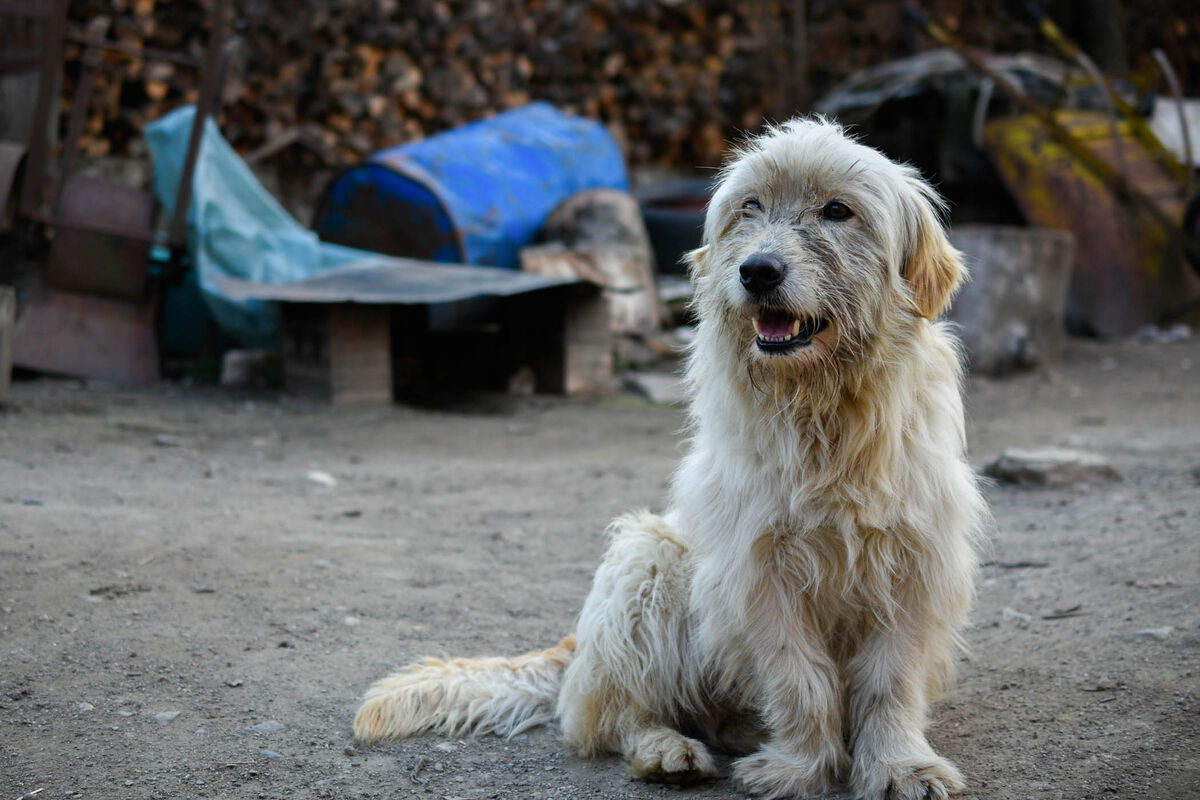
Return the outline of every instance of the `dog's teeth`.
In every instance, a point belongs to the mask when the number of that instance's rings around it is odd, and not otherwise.
[[[791,335],[789,338],[795,337],[799,332],[801,326],[800,319],[794,320]]]

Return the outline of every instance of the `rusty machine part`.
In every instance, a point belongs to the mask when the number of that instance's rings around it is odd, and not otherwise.
[[[42,49],[36,64],[40,77],[28,148],[9,146],[0,151],[0,179],[23,166],[17,215],[52,233],[44,289],[31,293],[14,335],[14,363],[33,369],[133,383],[153,383],[159,376],[156,315],[161,284],[180,276],[184,268],[186,225],[193,176],[205,120],[217,101],[223,79],[230,0],[214,0],[211,12],[211,34],[202,58],[107,41],[108,19],[94,18],[81,36],[67,32],[67,0],[25,5],[0,0],[0,15],[43,26]],[[85,127],[95,72],[103,67],[103,52],[134,59],[162,60],[199,70],[201,78],[195,118],[173,215],[160,234],[156,203],[149,192],[75,172],[79,142]],[[83,45],[77,91],[72,104],[56,178],[51,182],[48,160],[50,127],[57,102],[57,78],[67,40]],[[0,63],[0,71],[30,71],[36,62],[24,58],[18,63]],[[167,258],[155,258],[163,244]]]
[[[1058,28],[1054,21],[1035,2],[1027,2],[1024,7],[1044,37],[1067,59],[1080,65],[1103,92],[1114,109],[1128,123],[1130,132],[1188,193],[1195,188],[1194,177],[1189,167],[1179,161],[1162,143],[1144,119],[1096,67],[1090,58]],[[1177,80],[1165,56],[1158,58],[1162,51],[1156,51],[1156,58],[1177,100],[1180,94]],[[1185,147],[1190,150],[1185,122],[1184,135]],[[1192,163],[1189,154],[1188,163]]]
[[[1178,180],[1169,160],[1136,137],[1136,123],[1115,118],[1122,106],[1112,99],[1113,114],[1044,108],[920,10],[909,4],[905,11],[937,42],[956,51],[974,70],[987,77],[1027,113],[993,121],[986,124],[985,143],[1002,178],[1030,223],[1049,228],[1072,231],[1078,240],[1068,310],[1071,326],[1109,336],[1126,335],[1141,325],[1167,315],[1200,293],[1200,284],[1183,266],[1185,254],[1195,258],[1196,240],[1185,235],[1181,227],[1187,186]]]

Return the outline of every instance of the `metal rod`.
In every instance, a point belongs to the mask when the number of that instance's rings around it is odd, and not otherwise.
[[[1190,191],[1192,182],[1191,170],[1182,164],[1161,141],[1139,113],[1124,98],[1103,75],[1080,48],[1063,33],[1049,16],[1034,2],[1026,2],[1025,9],[1037,24],[1040,31],[1065,58],[1083,64],[1082,58],[1092,63],[1093,79],[1103,90],[1112,104],[1129,123],[1131,133],[1148,149],[1153,157]]]
[[[34,71],[38,69],[42,63],[42,58],[37,56],[0,58],[0,75],[13,74]]]
[[[49,19],[53,8],[51,3],[31,3],[26,0],[0,0],[0,16],[9,17],[16,17],[26,19]]]
[[[77,91],[73,100],[66,139],[64,143],[57,187],[52,200],[53,213],[58,214],[67,182],[74,169],[78,154],[78,147],[83,131],[91,101],[95,73],[100,61],[101,49],[97,46],[106,35],[111,21],[106,17],[95,17],[87,27],[87,44],[81,58],[82,66],[79,74]]]
[[[173,248],[181,246],[185,243],[187,215],[191,200],[194,173],[207,117],[216,101],[222,75],[223,46],[230,0],[215,0],[211,19],[211,29],[206,51],[200,91],[196,106],[188,147],[176,196],[174,212],[168,234],[169,245]]]
[[[1177,75],[1162,49],[1157,47],[1152,54],[1164,76],[1170,91],[1175,101],[1181,127],[1182,137],[1187,168],[1187,178],[1186,185],[1189,195],[1194,187],[1194,159],[1189,128],[1183,102],[1182,89]]]
[[[1093,60],[1086,53],[1076,49],[1076,61],[1100,91],[1104,103],[1110,130],[1114,146],[1114,152],[1121,174],[1127,182],[1131,182],[1131,173],[1125,155],[1123,142],[1118,122],[1118,113],[1114,100],[1115,94]]]
[[[28,215],[40,210],[43,200],[42,192],[45,179],[45,167],[48,145],[50,113],[57,112],[56,93],[58,73],[61,65],[67,10],[67,0],[53,0],[54,4],[47,18],[44,49],[38,93],[30,137],[25,176],[22,183],[20,211]]]
[[[103,51],[120,53],[133,58],[168,62],[192,68],[200,68],[204,64],[200,60],[190,56],[181,55],[157,48],[141,47],[136,47],[119,42],[105,42],[100,46]],[[89,38],[85,35],[68,34],[65,40],[76,43],[89,44]]]

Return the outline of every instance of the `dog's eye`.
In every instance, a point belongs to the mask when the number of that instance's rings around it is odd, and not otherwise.
[[[761,210],[761,205],[759,201],[753,197],[744,201],[741,207],[744,212],[758,211]]]
[[[822,216],[826,219],[840,221],[848,219],[854,215],[850,208],[844,203],[837,201],[831,201],[824,206],[822,210]]]

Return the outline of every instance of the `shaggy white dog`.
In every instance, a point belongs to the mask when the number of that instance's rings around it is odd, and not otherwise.
[[[945,239],[936,194],[914,172],[847,138],[836,124],[796,119],[747,142],[724,172],[708,210],[702,247],[691,254],[700,324],[686,375],[691,390],[692,445],[674,480],[671,512],[628,515],[612,524],[611,543],[580,616],[576,634],[552,649],[519,658],[421,662],[377,683],[367,694],[355,720],[355,735],[364,742],[427,731],[512,733],[559,716],[566,740],[584,754],[623,753],[635,775],[654,780],[698,780],[719,774],[708,746],[749,753],[732,764],[733,776],[748,792],[768,797],[812,797],[844,782],[858,798],[907,800],[945,797],[963,787],[958,770],[932,750],[924,735],[930,694],[946,682],[972,594],[976,541],[986,508],[965,459],[958,351],[949,329],[935,321],[965,274],[959,254]]]

